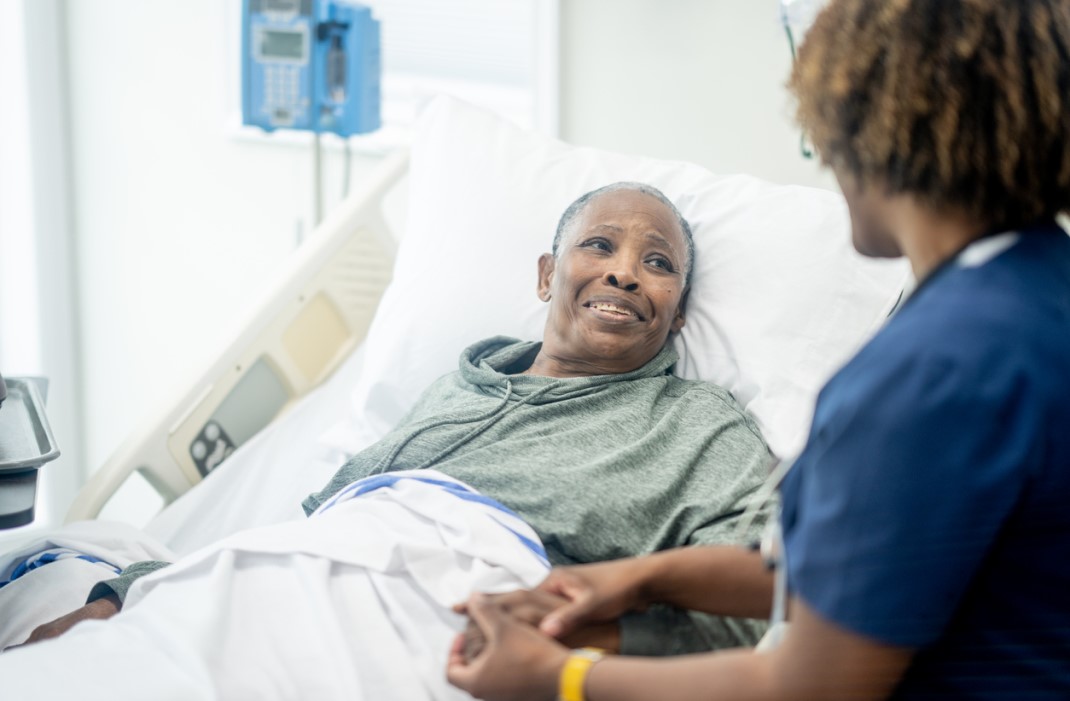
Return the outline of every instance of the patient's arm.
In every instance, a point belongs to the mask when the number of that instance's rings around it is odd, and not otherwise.
[[[84,606],[54,620],[43,624],[34,629],[29,638],[22,644],[28,644],[62,635],[77,623],[83,620],[109,618],[121,610],[128,590],[137,579],[163,568],[170,564],[162,561],[143,561],[131,564],[116,578],[99,582],[91,590]]]
[[[50,622],[41,625],[34,629],[28,639],[22,644],[30,644],[60,636],[66,632],[76,624],[84,620],[99,619],[107,619],[114,615],[121,609],[122,605],[117,596],[112,594],[97,599],[72,612]]]
[[[554,569],[537,589],[567,599],[568,603],[544,617],[540,626],[543,631],[556,637],[566,636],[579,626],[613,620],[630,611],[642,611],[652,604],[663,603],[679,608],[723,616],[746,618],[768,618],[773,594],[773,577],[757,552],[734,546],[697,546],[666,551],[643,557]]]

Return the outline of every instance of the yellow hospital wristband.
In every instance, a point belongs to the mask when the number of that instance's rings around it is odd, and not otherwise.
[[[604,652],[597,648],[587,647],[573,650],[561,671],[559,679],[559,701],[585,701],[584,689],[586,678],[591,667],[604,656]]]

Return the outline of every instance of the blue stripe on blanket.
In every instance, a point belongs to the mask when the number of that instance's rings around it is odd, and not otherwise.
[[[57,547],[41,551],[28,556],[13,569],[8,580],[0,581],[1,588],[33,570],[59,560],[70,559],[78,559],[99,565],[110,570],[114,575],[121,574],[122,568],[100,558],[68,548]]]
[[[544,548],[540,542],[531,539],[520,533],[497,519],[492,517],[501,526],[512,533],[524,545],[540,559],[545,565],[549,566],[550,564]]]
[[[391,487],[401,480],[409,479],[437,486],[445,490],[458,498],[492,508],[514,519],[526,524],[518,514],[499,502],[477,492],[463,483],[409,474],[400,475],[387,473],[364,478],[346,486],[320,508],[320,513],[324,512],[341,501],[352,499],[376,490]],[[493,521],[510,532],[529,550],[549,566],[548,557],[542,544],[524,535],[498,518],[491,516]]]

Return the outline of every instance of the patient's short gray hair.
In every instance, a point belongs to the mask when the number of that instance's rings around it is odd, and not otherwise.
[[[656,188],[645,183],[626,181],[621,181],[604,186],[584,194],[567,207],[559,220],[553,241],[552,254],[557,258],[560,243],[575,221],[591,201],[604,194],[621,191],[633,191],[642,193],[653,197],[669,208],[676,218],[685,238],[687,249],[687,262],[685,274],[685,284],[689,286],[694,266],[694,242],[691,227],[672,201]]]

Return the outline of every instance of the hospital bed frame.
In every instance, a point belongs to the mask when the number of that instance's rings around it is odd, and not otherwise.
[[[390,281],[398,236],[391,229],[381,209],[385,195],[407,174],[408,151],[402,151],[389,155],[359,189],[342,202],[298,249],[286,272],[239,335],[179,398],[135,432],[91,478],[75,499],[66,516],[67,522],[94,518],[131,474],[138,471],[168,504],[201,480],[238,446],[293,405],[295,401],[326,379],[365,337],[383,292]]]

